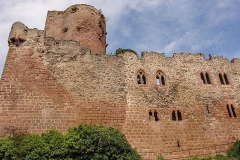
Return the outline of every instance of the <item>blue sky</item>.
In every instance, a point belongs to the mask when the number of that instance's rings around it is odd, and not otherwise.
[[[226,57],[230,60],[233,58],[240,58],[240,0],[147,0],[145,1],[139,0],[62,0],[0,0],[0,53],[1,57],[0,62],[0,76],[2,72],[8,50],[8,45],[7,41],[11,26],[15,21],[20,21],[30,28],[44,29],[47,12],[49,10],[56,10],[63,11],[70,6],[74,4],[88,4],[102,10],[103,14],[107,17],[107,43],[109,44],[107,48],[107,53],[115,53],[116,48],[130,48],[134,50],[140,55],[142,51],[154,51],[166,54],[165,56],[171,57],[173,53],[185,52],[196,53],[204,53],[207,59],[209,54],[215,56],[221,56]]]

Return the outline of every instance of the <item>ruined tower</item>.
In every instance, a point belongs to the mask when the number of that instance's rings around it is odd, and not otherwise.
[[[100,11],[93,7],[88,5],[73,5],[68,8],[64,11],[49,11],[47,15],[46,23],[45,28],[45,38],[51,37],[58,41],[68,40],[80,42],[80,46],[85,47],[90,49],[92,54],[106,54],[106,21],[104,16]]]

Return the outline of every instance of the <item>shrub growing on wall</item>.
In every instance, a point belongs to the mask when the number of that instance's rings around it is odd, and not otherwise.
[[[121,54],[128,51],[128,52],[132,52],[136,55],[138,56],[138,55],[134,50],[130,49],[128,49],[118,48],[116,51],[115,55],[116,53],[116,55]]]
[[[15,159],[19,160],[48,159],[72,159],[84,160],[88,159],[101,160],[141,160],[141,156],[133,149],[127,141],[125,136],[118,130],[110,127],[97,126],[93,125],[83,124],[85,125],[80,125],[76,128],[72,128],[64,135],[57,131],[53,130],[47,132],[42,134],[41,136],[33,134],[25,135],[20,138],[16,138],[17,134],[12,137],[5,137],[0,139],[0,159],[6,160]]]

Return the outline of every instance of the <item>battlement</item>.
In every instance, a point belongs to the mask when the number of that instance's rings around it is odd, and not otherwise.
[[[156,60],[160,60],[160,61],[164,60],[169,61],[178,61],[182,63],[191,63],[193,66],[195,62],[196,63],[209,63],[213,62],[218,63],[223,63],[227,64],[232,63],[239,63],[239,58],[235,58],[230,61],[226,58],[221,56],[215,56],[209,55],[209,57],[210,58],[206,59],[204,54],[202,53],[196,53],[198,54],[193,53],[183,52],[177,53],[173,53],[172,57],[166,57],[164,53],[154,52],[148,52],[144,51],[146,52],[142,52],[141,57],[139,57],[135,54],[132,52],[126,52],[121,55],[122,56],[131,57],[136,60],[138,59],[143,61],[146,60],[149,62],[155,62]]]

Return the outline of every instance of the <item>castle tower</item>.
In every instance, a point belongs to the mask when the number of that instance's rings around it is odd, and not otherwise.
[[[106,54],[106,23],[104,15],[99,11],[95,8],[89,5],[84,5],[74,5],[68,8],[64,11],[48,11],[45,27],[45,37],[53,37],[57,40],[69,40],[78,41],[82,47],[85,47],[91,50],[91,53],[96,54]]]

